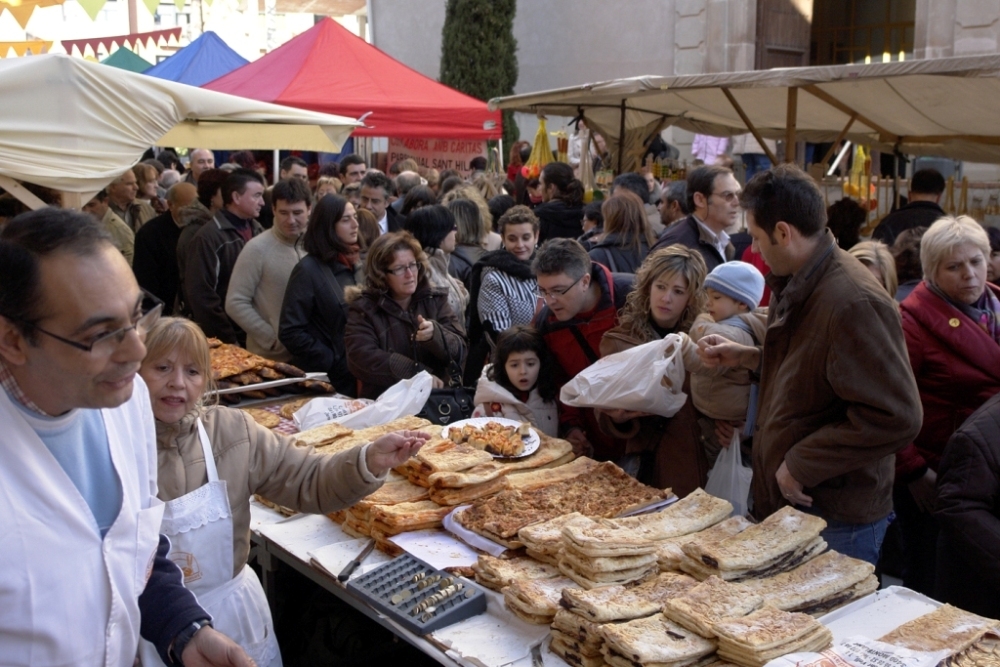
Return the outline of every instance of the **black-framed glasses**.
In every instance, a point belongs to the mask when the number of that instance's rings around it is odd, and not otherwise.
[[[32,325],[33,329],[72,347],[99,357],[107,357],[112,355],[118,348],[124,340],[129,331],[134,329],[141,339],[160,318],[164,304],[159,298],[145,290],[141,290],[142,300],[140,307],[140,315],[132,325],[99,335],[88,344],[81,343],[61,336],[46,330],[36,325]]]
[[[582,274],[581,276],[568,286],[566,288],[556,289],[549,291],[540,288],[536,288],[536,295],[544,300],[559,298],[564,296],[577,284],[582,280],[583,276]]]
[[[386,272],[398,277],[402,276],[408,272],[415,273],[419,272],[419,263],[414,262],[407,265],[391,269],[386,269]]]

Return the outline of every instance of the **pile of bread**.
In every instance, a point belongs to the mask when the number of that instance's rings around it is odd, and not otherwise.
[[[946,604],[933,611],[906,623],[881,637],[879,641],[917,651],[935,652],[944,650],[951,654],[948,658],[939,663],[940,667],[996,667],[1000,662],[1000,621],[980,616]]]

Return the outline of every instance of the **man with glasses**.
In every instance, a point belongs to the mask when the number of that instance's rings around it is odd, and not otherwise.
[[[618,312],[625,304],[626,297],[633,287],[634,277],[630,274],[612,274],[605,266],[592,262],[587,252],[579,242],[572,239],[559,238],[548,240],[537,252],[532,265],[538,284],[537,296],[545,302],[532,323],[543,336],[561,371],[560,386],[600,358],[599,347],[604,333],[618,324]],[[602,434],[592,409],[573,408],[559,403],[560,435],[571,442],[577,455],[591,455],[600,460],[617,460],[624,455],[624,442]]]
[[[173,665],[250,665],[250,661],[238,646],[210,627],[210,618],[183,584],[179,568],[166,556],[170,543],[159,535],[162,504],[156,497],[156,442],[148,392],[136,373],[145,354],[144,335],[159,317],[163,304],[140,290],[126,262],[94,220],[84,214],[47,207],[15,218],[0,233],[0,421],[4,425],[0,440],[0,542],[5,564],[0,570],[0,654],[5,665],[55,664],[132,666],[140,635],[154,643],[164,661]]]
[[[739,220],[741,212],[739,201],[741,187],[730,169],[714,165],[693,169],[687,176],[687,204],[692,213],[684,219],[673,224],[661,235],[659,240],[651,251],[677,244],[696,250],[703,256],[709,272],[719,265],[734,258],[735,251],[726,230],[733,227]]]

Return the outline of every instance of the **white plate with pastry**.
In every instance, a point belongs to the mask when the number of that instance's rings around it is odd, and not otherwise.
[[[527,423],[504,418],[490,417],[482,417],[459,421],[445,427],[442,431],[441,437],[456,443],[465,443],[488,452],[496,458],[509,459],[526,457],[536,452],[540,446],[540,439],[536,431]]]

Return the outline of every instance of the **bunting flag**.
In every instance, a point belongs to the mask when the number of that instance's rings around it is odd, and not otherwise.
[[[168,29],[125,35],[74,40],[62,40],[61,43],[68,54],[73,55],[77,50],[81,56],[85,56],[89,48],[96,55],[99,46],[103,46],[106,51],[110,52],[113,46],[120,47],[124,46],[134,50],[140,45],[144,45],[150,48],[158,44],[178,40],[182,31],[181,26]]]
[[[36,8],[63,4],[66,0],[0,0],[0,16],[5,11],[9,12],[15,19],[22,29],[26,28],[29,19]]]
[[[44,40],[28,40],[14,42],[4,41],[0,41],[0,58],[8,57],[11,50],[13,50],[17,57],[23,57],[26,55],[38,55],[46,53],[51,49],[53,42]]]
[[[79,5],[80,5],[92,20],[96,20],[99,13],[108,0],[78,0]]]

